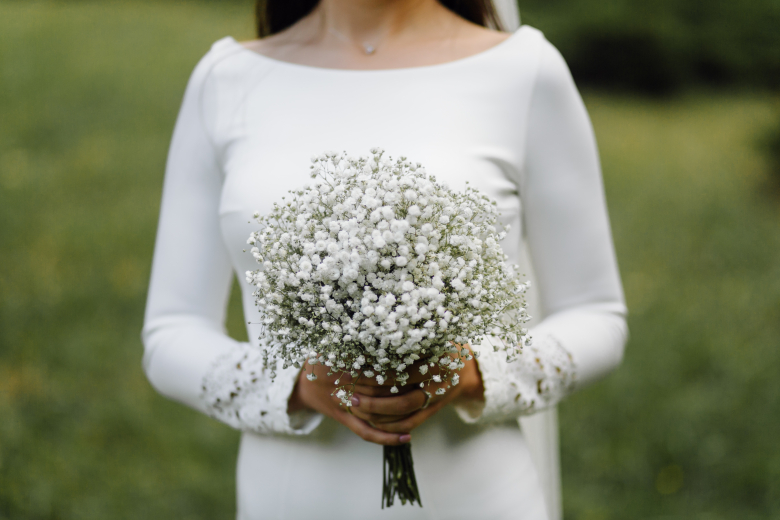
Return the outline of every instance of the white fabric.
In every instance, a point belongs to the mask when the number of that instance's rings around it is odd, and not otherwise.
[[[559,459],[560,455],[557,407],[551,407],[533,414],[521,416],[518,422],[527,444],[545,496],[549,520],[561,520],[563,505],[560,473],[561,471]],[[528,325],[532,330],[543,318],[538,312],[540,308],[538,291],[530,291],[527,296],[529,306],[532,316]],[[535,288],[537,286],[536,279],[526,243],[519,261],[520,271],[526,273]]]
[[[458,414],[466,423],[475,423],[480,421],[517,419],[519,413],[532,413],[550,407],[571,392],[574,386],[575,368],[571,355],[555,337],[547,335],[541,340],[534,340],[533,344],[525,347],[517,360],[507,364],[505,353],[495,353],[489,345],[479,345],[475,350],[479,354],[478,365],[481,373],[484,389],[484,403],[480,402],[458,407]]]
[[[304,411],[288,415],[287,402],[291,394],[299,371],[293,367],[283,368],[280,362],[277,366],[277,377],[273,381],[264,374],[261,351],[250,344],[242,343],[239,347],[231,350],[217,359],[203,378],[202,397],[210,415],[237,429],[248,430],[258,433],[268,434],[275,433],[308,433],[318,425],[322,418],[320,414]]]
[[[585,109],[561,57],[539,32],[524,25],[506,41],[483,53],[447,64],[404,69],[364,71],[324,69],[281,62],[251,52],[230,38],[218,41],[197,67],[188,86],[170,150],[144,330],[144,364],[151,383],[163,394],[244,430],[238,466],[239,518],[444,518],[547,519],[548,515],[540,480],[550,474],[536,471],[531,453],[516,424],[501,422],[555,404],[566,392],[599,378],[619,364],[626,335],[622,291],[612,247],[595,143]],[[381,489],[381,447],[363,442],[343,427],[312,414],[289,417],[285,409],[296,375],[294,370],[279,371],[273,384],[257,365],[258,327],[248,325],[251,347],[226,337],[222,326],[232,273],[254,269],[254,259],[244,251],[254,211],[265,212],[289,190],[307,184],[309,156],[333,149],[364,155],[374,145],[424,164],[427,170],[457,189],[468,181],[498,202],[503,221],[514,230],[502,245],[513,263],[527,256],[534,267],[539,306],[534,312],[547,317],[532,329],[535,345],[527,362],[503,365],[485,350],[479,364],[487,388],[485,406],[467,406],[459,413],[474,425],[458,421],[454,410],[447,408],[413,433],[416,468],[425,508],[397,507],[379,512]],[[241,284],[246,321],[259,322],[249,286]]]

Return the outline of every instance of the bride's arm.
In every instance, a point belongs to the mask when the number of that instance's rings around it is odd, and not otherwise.
[[[587,113],[564,60],[552,45],[542,40],[539,67],[529,110],[524,176],[520,186],[527,242],[537,281],[542,313],[547,318],[531,330],[533,343],[515,363],[506,363],[504,354],[481,348],[478,363],[484,383],[484,401],[458,410],[466,421],[501,419],[531,413],[553,405],[574,389],[596,380],[614,369],[621,361],[627,334],[624,299],[612,242],[595,139]]]
[[[233,272],[219,229],[218,210],[222,179],[218,156],[209,134],[210,122],[218,109],[213,89],[213,70],[228,50],[218,42],[197,66],[189,82],[174,133],[167,163],[161,210],[143,331],[145,350],[143,362],[148,379],[161,394],[219,419],[237,428],[267,433],[306,433],[317,426],[320,416],[304,411],[290,416],[287,412],[287,402],[297,379],[297,369],[278,370],[274,383],[265,373],[256,350],[227,336],[224,329],[226,308]]]

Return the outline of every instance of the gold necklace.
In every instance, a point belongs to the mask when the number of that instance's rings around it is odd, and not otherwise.
[[[364,43],[356,43],[356,42],[334,28],[329,26],[328,30],[329,32],[344,42],[353,45],[358,45],[362,49],[365,54],[369,56],[375,54],[377,48],[376,46],[379,42],[374,43],[376,44]]]

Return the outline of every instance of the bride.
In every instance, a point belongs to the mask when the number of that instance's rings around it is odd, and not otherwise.
[[[489,0],[257,0],[259,40],[240,43],[228,37],[216,42],[196,67],[187,88],[170,149],[143,334],[145,374],[160,393],[242,430],[237,472],[238,519],[364,518],[545,520],[559,518],[554,405],[567,394],[603,376],[619,364],[627,334],[623,296],[610,233],[595,142],[587,114],[562,57],[539,31],[524,25],[510,34],[493,29],[517,21],[511,1],[494,7]],[[510,233],[501,245],[511,261],[534,273],[533,344],[511,365],[483,344],[471,346],[482,354],[463,368],[460,385],[443,395],[430,397],[418,388],[395,396],[376,388],[359,387],[350,414],[330,394],[333,387],[323,376],[312,383],[294,368],[280,369],[273,383],[261,365],[258,321],[249,285],[241,284],[250,344],[228,338],[223,326],[232,276],[256,269],[253,257],[244,251],[254,211],[265,213],[289,191],[308,183],[309,157],[333,149],[364,156],[374,146],[421,164],[452,188],[463,189],[467,181],[497,202]],[[382,445],[404,444],[413,440],[417,479],[425,507],[396,506],[380,510]]]

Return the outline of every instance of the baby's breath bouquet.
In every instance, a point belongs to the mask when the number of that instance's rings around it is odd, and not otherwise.
[[[329,375],[351,375],[337,379],[334,394],[349,408],[354,384],[362,378],[375,379],[379,385],[387,384],[393,394],[407,384],[413,368],[422,376],[421,389],[437,382],[437,395],[459,382],[458,371],[472,355],[466,346],[490,338],[496,350],[504,350],[512,362],[528,338],[524,325],[528,320],[524,296],[528,286],[508,264],[499,243],[507,231],[499,229],[497,204],[470,186],[463,192],[453,191],[425,172],[424,168],[403,158],[393,161],[379,149],[371,149],[371,157],[355,158],[332,152],[312,158],[312,184],[275,204],[268,215],[254,214],[261,227],[247,239],[261,268],[246,273],[247,281],[255,286],[254,299],[261,311],[265,369],[272,370],[280,358],[284,367],[322,364],[329,368]],[[385,448],[385,478],[382,506],[390,506],[397,494],[402,502],[421,503],[412,467],[411,452],[408,445]]]

